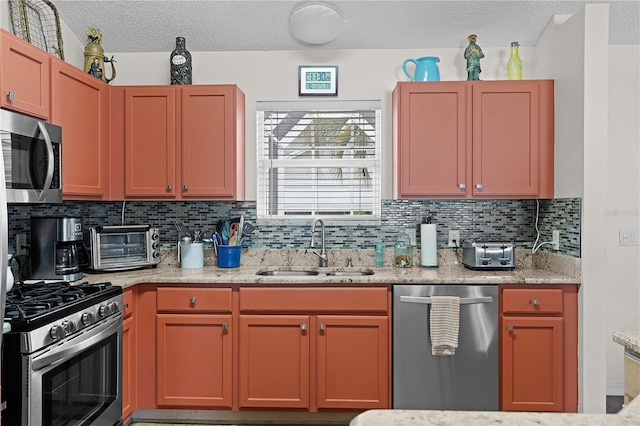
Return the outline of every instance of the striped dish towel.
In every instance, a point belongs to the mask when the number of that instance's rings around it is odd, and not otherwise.
[[[455,350],[458,346],[459,320],[460,307],[459,306],[459,297],[453,296],[431,296],[431,303],[429,323],[430,323],[430,337],[431,341],[432,355],[455,355]]]

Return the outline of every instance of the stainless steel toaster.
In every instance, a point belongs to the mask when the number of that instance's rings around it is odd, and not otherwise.
[[[462,245],[463,251],[462,262],[464,266],[470,269],[488,270],[515,269],[515,252],[513,243],[499,242],[492,242],[465,240]]]

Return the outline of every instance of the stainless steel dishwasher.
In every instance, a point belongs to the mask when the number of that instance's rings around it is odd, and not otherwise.
[[[492,411],[499,409],[498,360],[498,285],[395,285],[393,292],[393,409],[473,410]],[[460,317],[458,339],[458,347],[452,356],[432,356],[429,329],[430,296],[458,296],[460,300]]]

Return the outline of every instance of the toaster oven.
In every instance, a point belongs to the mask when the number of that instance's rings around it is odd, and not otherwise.
[[[515,269],[515,251],[513,243],[499,242],[488,242],[465,240],[462,245],[463,251],[462,262],[464,266],[470,269],[490,270]]]
[[[128,226],[103,226],[91,227],[84,233],[86,246],[88,251],[89,269],[96,271],[118,271],[136,269],[150,266],[155,267],[161,260],[159,230],[146,225],[130,225]]]

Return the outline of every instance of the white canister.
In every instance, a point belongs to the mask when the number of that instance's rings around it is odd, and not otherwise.
[[[180,264],[181,268],[203,268],[204,264],[204,243],[184,243],[180,243]]]
[[[6,290],[7,292],[11,291],[12,288],[14,284],[14,278],[12,270],[10,266],[8,264],[7,271],[6,286]],[[8,257],[8,261],[10,261],[13,255],[9,254]]]

